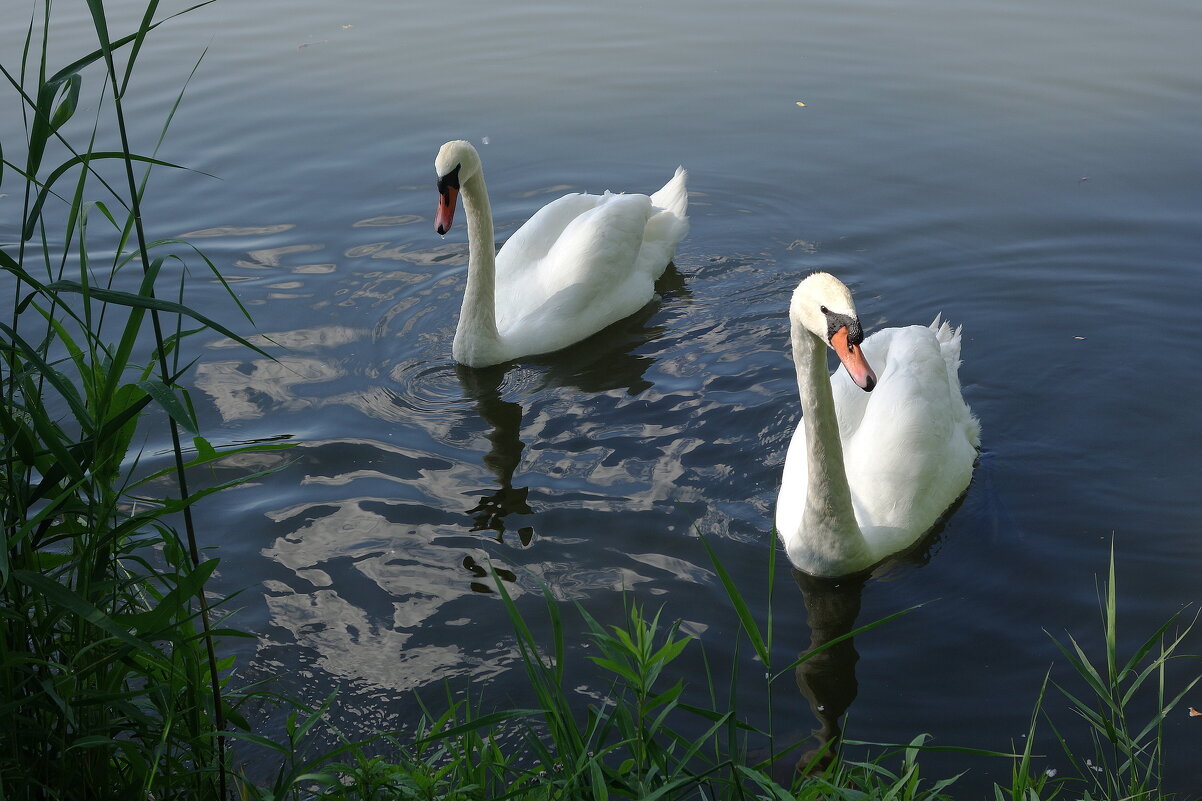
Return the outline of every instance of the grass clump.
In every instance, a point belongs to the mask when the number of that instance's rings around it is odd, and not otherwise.
[[[687,702],[685,681],[672,675],[673,664],[695,641],[675,624],[663,624],[661,610],[653,614],[631,601],[621,625],[604,626],[577,604],[596,655],[589,658],[607,689],[600,699],[582,708],[565,682],[565,627],[558,605],[544,588],[544,600],[552,634],[549,643],[539,644],[500,581],[499,589],[516,633],[519,652],[538,708],[507,710],[487,716],[474,713],[468,702],[445,699],[450,711],[436,717],[427,712],[414,739],[404,743],[390,736],[343,746],[350,759],[326,764],[319,774],[310,775],[313,792],[339,801],[395,801],[414,799],[770,799],[801,801],[822,799],[924,801],[950,798],[945,792],[956,778],[930,783],[922,777],[918,761],[925,735],[870,762],[836,761],[825,772],[808,777],[797,773],[785,785],[772,777],[775,754],[759,760],[749,757],[747,739],[764,740],[767,735],[744,722],[736,705],[697,706]],[[896,755],[901,761],[896,771],[888,766]],[[704,693],[718,694],[711,680]]]
[[[220,458],[216,449],[200,435],[190,399],[178,382],[190,365],[183,353],[188,336],[208,328],[248,343],[183,303],[183,275],[189,260],[213,267],[183,242],[148,239],[143,199],[151,169],[171,166],[155,156],[131,152],[123,98],[146,39],[157,26],[157,2],[150,2],[133,32],[113,37],[102,1],[87,0],[97,47],[57,70],[51,66],[52,3],[32,3],[20,62],[0,62],[0,74],[24,121],[22,140],[0,142],[0,191],[21,207],[16,226],[0,232],[0,289],[12,297],[11,312],[0,319],[0,710],[0,798],[216,798],[227,793],[225,728],[241,722],[234,701],[224,696],[223,677],[231,662],[218,658],[215,641],[223,633],[203,591],[218,562],[203,556],[191,517],[191,505],[220,486],[190,493],[188,471]],[[149,425],[159,426],[171,444],[170,464],[156,472],[143,469],[136,442],[149,436]],[[162,285],[172,271],[180,277],[164,300]],[[89,104],[98,110],[89,122],[77,113]],[[164,482],[172,488],[163,496],[148,489]]]
[[[1052,683],[1069,703],[1072,713],[1084,723],[1090,749],[1080,749],[1048,717],[1048,722],[1075,776],[1071,781],[1072,792],[1084,799],[1128,799],[1144,801],[1162,798],[1161,779],[1163,772],[1163,729],[1165,720],[1202,678],[1198,674],[1171,697],[1167,692],[1166,670],[1171,660],[1183,658],[1177,653],[1193,626],[1193,621],[1172,631],[1182,612],[1171,616],[1124,660],[1119,653],[1115,566],[1112,548],[1108,576],[1099,595],[1103,634],[1100,659],[1091,659],[1082,644],[1069,634],[1066,642],[1054,641],[1088,692],[1074,691],[1056,682]],[[1150,706],[1152,711],[1138,714],[1134,710]]]
[[[733,690],[723,700],[712,669],[700,689],[712,703],[696,706],[673,663],[697,642],[663,619],[663,609],[652,614],[632,601],[621,624],[604,626],[577,604],[596,655],[590,658],[608,692],[583,708],[565,683],[565,625],[557,604],[544,588],[544,601],[551,634],[549,642],[537,643],[502,582],[497,583],[514,629],[522,662],[538,708],[506,710],[485,716],[447,694],[443,715],[426,714],[415,738],[403,742],[391,737],[344,745],[340,751],[352,758],[326,764],[313,788],[322,797],[351,801],[386,799],[772,799],[776,801],[943,801],[954,798],[961,775],[928,779],[922,768],[922,754],[936,749],[1010,763],[1010,780],[992,785],[994,801],[1045,801],[1056,798],[1091,801],[1160,801],[1169,797],[1161,788],[1163,721],[1199,679],[1195,678],[1169,698],[1164,671],[1192,627],[1168,634],[1177,615],[1160,627],[1124,661],[1118,655],[1113,557],[1102,604],[1104,668],[1095,668],[1076,639],[1060,646],[1076,676],[1091,692],[1086,696],[1048,674],[1040,688],[1021,753],[932,745],[927,734],[893,746],[850,740],[828,743],[835,753],[816,770],[783,773],[773,767],[803,744],[790,743],[753,758],[748,742],[773,742],[772,733],[746,723]],[[1085,726],[1093,752],[1075,751],[1065,730],[1052,722],[1049,689],[1055,689]],[[1051,728],[1072,769],[1048,770],[1048,757],[1034,752],[1041,721]],[[748,605],[714,556],[714,564],[743,625],[754,622]],[[771,640],[770,628],[743,632],[756,653]],[[766,681],[778,679],[821,651],[811,649],[783,670],[765,672]],[[846,747],[879,749],[873,757],[853,758]],[[728,671],[731,689],[741,684],[736,656]],[[880,621],[846,633],[855,636],[881,625]],[[1134,710],[1151,706],[1145,721]]]

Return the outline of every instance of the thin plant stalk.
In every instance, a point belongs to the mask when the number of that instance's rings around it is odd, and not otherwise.
[[[141,195],[134,172],[122,100],[137,53],[157,9],[158,0],[150,0],[129,59],[124,80],[120,80],[114,63],[112,47],[102,0],[88,0],[88,6],[92,16],[109,76],[113,103],[122,149],[124,166],[139,255],[145,272],[151,263],[141,211]],[[208,601],[202,586],[196,595],[200,610],[200,618],[207,657],[209,680],[217,729],[219,797],[223,799],[227,796],[225,719],[215,645],[211,630]],[[183,498],[190,497],[178,424],[172,415],[167,420],[171,438],[177,485]],[[174,379],[169,368],[159,312],[153,307],[150,312],[160,379],[168,387]],[[201,564],[191,505],[185,503],[181,511],[191,559],[194,569]],[[154,289],[152,283],[147,289],[148,296],[154,299]]]

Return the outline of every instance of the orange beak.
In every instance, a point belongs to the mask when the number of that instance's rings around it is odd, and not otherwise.
[[[457,200],[458,190],[451,186],[440,187],[438,206],[435,219],[435,230],[441,235],[445,235],[451,228]]]
[[[849,334],[847,326],[842,326],[830,337],[830,344],[855,384],[865,391],[872,391],[876,383],[876,376],[864,357],[862,348],[852,344],[848,340]]]

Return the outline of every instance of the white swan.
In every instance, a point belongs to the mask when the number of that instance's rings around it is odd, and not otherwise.
[[[451,228],[457,195],[462,194],[468,229],[469,255],[468,277],[452,351],[454,359],[465,366],[484,367],[523,356],[545,353],[564,348],[639,310],[654,297],[654,284],[674,255],[676,245],[688,230],[686,171],[679,167],[673,179],[651,196],[636,194],[569,194],[545,206],[514,233],[495,256],[491,210],[477,150],[467,141],[452,141],[442,145],[435,162],[440,198],[434,227],[442,235]]]
[[[776,513],[776,526],[792,565],[811,575],[834,577],[861,571],[916,542],[967,489],[979,448],[979,424],[963,400],[958,379],[960,332],[936,319],[930,327],[914,326],[884,329],[865,339],[848,288],[833,276],[817,272],[802,281],[793,294],[790,309],[791,339],[803,415],[788,448]],[[845,368],[827,376],[826,345],[835,350]]]

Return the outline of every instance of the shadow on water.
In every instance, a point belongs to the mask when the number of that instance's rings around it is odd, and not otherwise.
[[[484,464],[496,478],[499,487],[481,496],[479,502],[465,513],[473,519],[472,532],[490,531],[498,542],[503,542],[506,530],[505,517],[511,514],[530,515],[533,511],[527,502],[528,487],[513,487],[513,477],[520,463],[525,446],[520,437],[523,409],[519,403],[502,399],[501,386],[507,369],[503,366],[478,369],[456,365],[455,369],[465,397],[473,401],[477,412],[490,429],[485,435],[491,446],[483,458]],[[523,547],[529,546],[533,537],[533,527],[526,526],[518,529],[517,534]]]
[[[841,721],[857,696],[859,687],[856,672],[859,655],[852,637],[845,637],[856,628],[864,591],[870,581],[889,581],[901,570],[918,569],[928,564],[942,536],[946,523],[964,502],[967,491],[945,513],[937,524],[912,547],[863,572],[840,578],[820,578],[792,569],[793,578],[801,593],[811,636],[809,646],[798,656],[805,657],[794,669],[796,683],[819,727],[812,732],[816,744],[801,755],[793,767],[798,773],[819,774],[835,762],[843,732]]]
[[[654,356],[635,354],[634,350],[658,339],[664,334],[665,328],[650,322],[661,311],[663,295],[682,297],[688,294],[683,277],[671,262],[655,286],[659,297],[632,315],[575,344],[556,352],[525,358],[520,364],[538,371],[531,388],[535,392],[555,388],[598,394],[622,389],[627,395],[636,395],[653,385],[644,375],[655,362]],[[533,514],[527,502],[528,487],[513,487],[513,477],[520,463],[525,446],[521,439],[523,408],[520,403],[502,398],[502,391],[507,373],[519,363],[511,362],[484,368],[471,368],[456,363],[454,367],[464,398],[474,403],[477,413],[491,430],[485,435],[491,446],[482,461],[497,478],[498,489],[482,496],[480,502],[467,512],[474,520],[472,531],[493,531],[500,543],[506,530],[504,519],[507,514]],[[517,530],[522,546],[529,546],[533,531],[528,527]]]
[[[858,694],[856,667],[859,657],[852,637],[836,643],[802,661],[795,669],[796,682],[819,726],[813,733],[816,745],[801,755],[796,764],[796,770],[807,773],[824,771],[833,761],[842,732],[840,721]],[[810,576],[794,569],[793,576],[802,594],[811,635],[809,646],[802,654],[808,654],[851,632],[860,611],[863,591],[869,576],[863,575],[849,579],[823,579]]]
[[[656,285],[659,297],[634,314],[559,352],[522,359],[521,367],[532,368],[536,376],[529,387],[530,393],[552,389],[564,389],[596,394],[620,390],[633,397],[653,385],[644,376],[656,358],[632,352],[661,337],[665,328],[650,323],[662,306],[661,297],[687,295],[684,279],[671,263]],[[484,368],[453,365],[464,399],[470,401],[488,429],[484,436],[490,444],[481,461],[496,479],[496,486],[476,494],[477,502],[464,512],[471,520],[470,532],[487,532],[499,543],[506,542],[506,534],[512,531],[523,548],[531,546],[536,532],[532,525],[521,525],[514,530],[505,518],[537,514],[528,501],[529,487],[513,485],[526,446],[521,438],[524,410],[522,403],[503,398],[507,374],[519,364],[512,362]],[[461,564],[478,579],[485,578],[489,572],[470,555]],[[511,571],[494,567],[499,576],[508,581],[517,580]],[[492,592],[486,583],[475,581],[470,585],[478,592]]]

